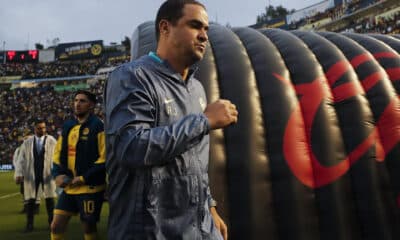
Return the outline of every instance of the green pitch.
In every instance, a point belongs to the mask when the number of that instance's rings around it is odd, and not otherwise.
[[[0,240],[30,240],[35,239],[45,240],[50,239],[50,236],[47,221],[47,214],[44,200],[42,200],[39,214],[35,215],[34,224],[35,230],[31,233],[22,233],[26,223],[26,215],[18,213],[22,210],[22,198],[19,192],[19,186],[14,183],[13,176],[13,172],[0,172]],[[66,239],[76,240],[83,239],[83,234],[79,219],[79,216],[73,216],[68,226],[66,235]],[[101,217],[101,219],[98,225],[98,228],[100,239],[106,240],[106,231],[108,211],[108,204],[104,202]]]

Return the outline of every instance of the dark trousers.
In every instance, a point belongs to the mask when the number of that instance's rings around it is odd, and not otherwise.
[[[27,220],[26,231],[31,231],[33,230],[34,216],[36,205],[36,200],[34,199],[29,199],[27,202],[27,207],[26,212]],[[46,204],[46,208],[48,216],[48,224],[50,225],[53,219],[54,203],[54,198],[46,198],[45,200]]]

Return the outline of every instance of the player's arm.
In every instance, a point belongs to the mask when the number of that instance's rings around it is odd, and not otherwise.
[[[104,183],[105,175],[105,136],[103,128],[103,126],[101,126],[101,130],[97,135],[97,149],[99,157],[98,158],[93,165],[88,171],[81,176],[80,175],[76,181],[78,183],[92,185],[102,184]]]
[[[60,136],[57,141],[54,151],[53,158],[53,163],[51,172],[57,186],[63,188],[67,186],[72,180],[66,173],[61,166],[61,160],[60,158],[63,139],[63,138],[64,137]]]

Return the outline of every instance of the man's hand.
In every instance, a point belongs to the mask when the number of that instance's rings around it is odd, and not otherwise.
[[[220,99],[213,103],[209,104],[206,108],[204,112],[205,115],[208,119],[211,129],[216,129],[225,127],[229,125],[237,122],[238,116],[238,112],[235,105],[233,104],[228,100]]]
[[[55,179],[56,186],[61,187],[59,188],[63,188],[66,187],[69,183],[70,185],[71,180],[67,175],[58,175]]]
[[[71,182],[71,186],[74,187],[80,186],[85,184],[84,183],[81,178],[80,176],[77,176],[73,178]]]
[[[215,207],[211,207],[210,210],[212,216],[216,227],[221,233],[222,237],[223,235],[224,240],[227,240],[228,238],[228,232],[227,227],[225,223],[222,219],[217,212]]]
[[[23,182],[24,178],[23,176],[17,176],[15,180],[16,184],[19,184]]]

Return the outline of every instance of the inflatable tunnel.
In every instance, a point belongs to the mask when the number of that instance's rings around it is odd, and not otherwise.
[[[395,37],[373,34],[369,35],[345,34],[326,32],[285,31],[277,29],[228,28],[212,23],[209,30],[209,46],[204,58],[198,65],[197,77],[205,87],[209,103],[221,98],[232,100],[239,110],[239,122],[225,129],[212,132],[209,170],[212,194],[218,202],[218,210],[229,226],[229,239],[238,240],[266,239],[303,240],[315,240],[400,239],[400,101],[400,40]],[[132,60],[156,49],[154,22],[145,22],[136,29],[132,38]]]

